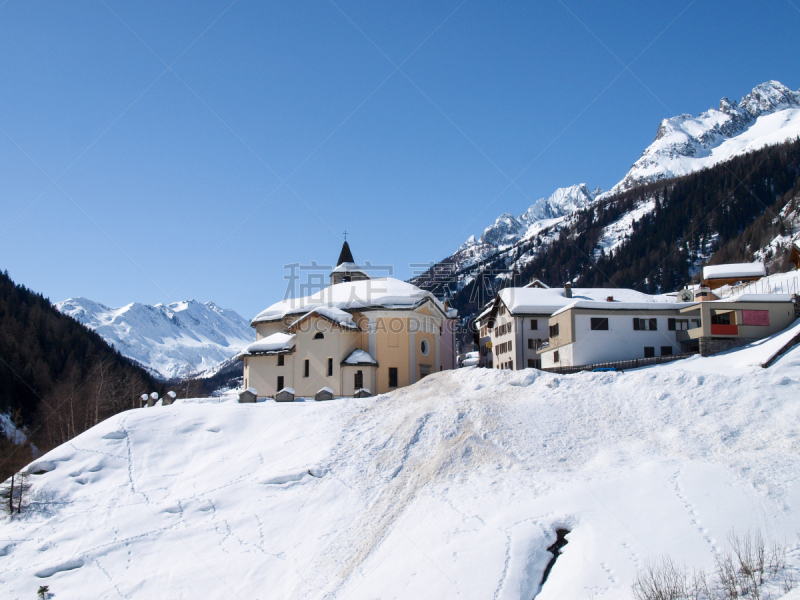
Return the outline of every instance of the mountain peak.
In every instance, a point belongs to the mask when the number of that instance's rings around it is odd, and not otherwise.
[[[775,144],[800,135],[800,92],[795,92],[778,81],[771,80],[756,86],[737,103],[724,97],[720,101],[718,110],[711,109],[695,117],[689,114],[663,119],[659,125],[654,142],[646,149],[624,177],[609,193],[614,193],[666,178],[676,177],[720,163],[736,155],[771,144]],[[771,117],[781,111],[788,111],[785,118]]]

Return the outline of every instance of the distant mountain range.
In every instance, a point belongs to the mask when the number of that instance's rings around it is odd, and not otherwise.
[[[452,293],[469,284],[488,262],[496,272],[498,264],[491,257],[514,253],[513,249],[535,241],[533,250],[512,260],[503,261],[509,273],[496,273],[501,278],[508,277],[532,260],[539,248],[548,244],[577,212],[612,198],[628,190],[662,180],[670,179],[711,167],[751,151],[797,138],[800,134],[800,92],[793,91],[777,81],[770,81],[757,86],[738,102],[722,98],[718,109],[710,109],[696,117],[687,114],[665,119],[659,125],[655,140],[642,154],[619,183],[606,192],[580,184],[557,189],[548,199],[539,199],[518,217],[505,212],[483,231],[479,238],[472,236],[452,255],[439,262],[434,270],[452,273],[454,278],[448,283]],[[637,204],[604,231],[603,238],[593,252],[598,255],[615,251],[631,233],[636,222],[654,210],[657,203],[651,200]],[[433,276],[429,273],[411,280],[428,288]]]
[[[163,379],[212,374],[248,344],[255,340],[255,333],[248,321],[232,310],[220,308],[212,302],[202,303],[192,300],[152,306],[135,302],[120,308],[111,308],[85,298],[73,298],[54,304],[59,311],[74,318],[96,332],[123,355],[132,359]]]

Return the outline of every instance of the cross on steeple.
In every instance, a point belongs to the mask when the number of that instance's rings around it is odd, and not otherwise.
[[[349,233],[345,230],[343,233],[344,237],[344,241],[346,241],[347,237],[347,233]]]

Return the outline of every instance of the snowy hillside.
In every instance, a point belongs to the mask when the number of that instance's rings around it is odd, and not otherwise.
[[[800,92],[794,92],[779,82],[770,81],[757,86],[739,102],[721,99],[718,110],[710,109],[696,117],[686,114],[662,120],[655,141],[647,148],[622,180],[607,195],[642,184],[683,175],[718,164],[743,153],[769,145],[774,145],[800,136]]]
[[[760,530],[767,539],[789,543],[788,562],[797,582],[800,552],[795,533],[800,517],[800,348],[793,349],[767,370],[757,366],[800,329],[723,356],[695,358],[637,371],[560,376],[541,372],[468,369],[431,375],[413,386],[376,398],[257,404],[182,402],[121,413],[36,461],[30,509],[0,529],[0,586],[10,598],[32,598],[39,585],[47,585],[57,598],[370,598],[625,599],[638,568],[666,553],[690,567],[711,567],[730,530]],[[541,591],[539,586],[557,528],[568,528],[567,542]]]
[[[56,308],[94,330],[122,354],[137,361],[163,378],[181,377],[214,369],[255,339],[255,334],[249,323],[234,311],[220,308],[211,302],[203,304],[193,300],[153,306],[133,303],[121,308],[111,308],[84,298],[75,298],[56,303]]]

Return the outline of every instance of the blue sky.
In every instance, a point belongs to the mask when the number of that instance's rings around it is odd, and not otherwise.
[[[661,118],[715,108],[722,96],[738,99],[759,83],[775,78],[795,90],[800,86],[800,64],[796,44],[800,15],[797,2],[559,2],[365,2],[317,0],[270,3],[249,1],[132,3],[115,0],[62,2],[9,0],[0,6],[0,262],[14,279],[56,301],[81,295],[114,307],[137,301],[151,304],[193,298],[233,308],[248,318],[285,294],[286,264],[336,261],[345,229],[357,260],[393,266],[395,277],[409,278],[414,264],[443,258],[505,211],[517,214],[557,188],[581,182],[607,189],[619,180],[653,138]]]

